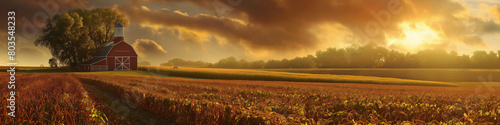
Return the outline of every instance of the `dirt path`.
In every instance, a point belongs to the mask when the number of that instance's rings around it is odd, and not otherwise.
[[[137,107],[136,105],[128,103],[121,98],[121,97],[114,94],[110,93],[103,89],[98,87],[93,86],[88,84],[82,83],[82,84],[89,93],[94,100],[96,100],[96,103],[101,103],[96,107],[105,113],[108,118],[108,124],[118,124],[123,125],[121,124],[138,125],[174,125],[176,124],[166,119],[156,115],[150,113]]]

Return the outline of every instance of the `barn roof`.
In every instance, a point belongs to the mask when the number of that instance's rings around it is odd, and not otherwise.
[[[101,47],[97,48],[95,53],[94,56],[107,56],[107,55],[109,52],[113,47],[114,46],[114,42],[113,41],[109,41],[111,42],[108,42],[104,44]]]
[[[123,27],[123,24],[122,26],[119,22],[116,26],[115,24],[115,27]]]
[[[94,57],[94,58],[90,60],[83,63],[80,64],[93,64],[101,61],[107,59],[104,57]]]

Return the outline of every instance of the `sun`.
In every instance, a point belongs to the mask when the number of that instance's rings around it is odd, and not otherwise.
[[[404,37],[400,38],[389,39],[387,47],[388,46],[395,44],[401,45],[407,48],[408,48],[412,49],[417,48],[424,44],[427,44],[432,43],[440,38],[437,32],[425,24],[423,23],[403,23],[399,25],[400,29],[403,31]]]

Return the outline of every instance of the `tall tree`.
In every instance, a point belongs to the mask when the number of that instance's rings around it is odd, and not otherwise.
[[[106,42],[114,40],[112,34],[114,31],[113,27],[118,23],[128,26],[128,19],[122,14],[121,14],[116,10],[108,8],[99,8],[90,10],[84,9],[77,9],[68,11],[68,12],[56,15],[47,21],[45,26],[42,31],[42,34],[35,40],[34,44],[37,46],[43,46],[49,48],[52,55],[58,59],[60,63],[68,65],[73,68],[75,68],[77,64],[91,59],[93,54],[97,48]]]
[[[141,61],[143,62],[139,63],[139,65],[148,65],[148,66],[152,64],[148,61]]]

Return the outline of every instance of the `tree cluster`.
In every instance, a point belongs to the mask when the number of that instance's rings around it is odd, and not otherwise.
[[[68,11],[64,13],[58,14],[47,20],[40,36],[35,40],[34,44],[37,46],[47,47],[50,51],[53,57],[55,57],[61,64],[68,65],[75,68],[78,63],[81,63],[91,59],[96,49],[106,42],[113,40],[113,34],[114,30],[113,28],[116,24],[120,23],[127,26],[129,20],[122,14],[121,14],[116,10],[109,8],[99,8],[95,9],[76,9]]]
[[[454,51],[448,52],[442,49],[430,49],[419,51],[416,53],[405,53],[393,50],[388,50],[387,48],[369,44],[364,46],[355,46],[355,45],[345,48],[329,48],[325,50],[316,52],[316,55],[310,55],[303,57],[298,57],[291,59],[274,60],[262,61],[262,60],[250,62],[245,60],[238,60],[233,57],[222,59],[213,64],[200,61],[195,62],[191,61],[187,61],[177,58],[169,61],[168,63],[173,65],[184,66],[204,67],[225,68],[255,69],[272,68],[500,68],[500,49],[496,52],[476,51],[470,56],[465,54],[459,55]]]
[[[170,60],[166,63],[161,63],[160,66],[174,66],[191,67],[209,67],[209,63],[204,62],[200,61],[187,61],[179,58],[175,58],[175,59]],[[213,65],[212,63],[211,65]]]
[[[58,67],[57,62],[58,61],[54,58],[50,58],[52,59],[49,59],[49,64],[51,68],[57,68]]]

